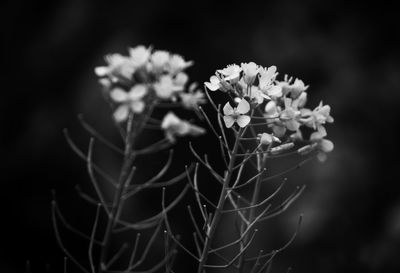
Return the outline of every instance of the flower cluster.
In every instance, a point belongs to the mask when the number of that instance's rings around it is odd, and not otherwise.
[[[327,134],[325,127],[325,123],[332,123],[333,119],[330,115],[330,106],[321,103],[313,110],[305,108],[307,97],[307,87],[302,80],[290,78],[286,75],[282,81],[277,80],[277,70],[276,66],[263,67],[251,62],[239,65],[233,64],[216,72],[205,85],[210,91],[221,91],[227,93],[237,103],[237,107],[232,107],[228,101],[223,108],[223,119],[227,128],[231,128],[236,122],[239,127],[253,126],[265,124],[265,129],[269,128],[269,133],[264,130],[259,136],[260,144],[267,144],[283,142],[294,141],[306,142],[308,144],[300,149],[298,153],[305,154],[317,148],[321,153],[318,158],[323,159],[323,153],[330,152],[333,148],[333,143],[325,138]],[[309,128],[312,132],[308,140],[303,137],[305,128]],[[252,123],[256,120],[263,122]]]
[[[205,103],[204,93],[196,89],[197,85],[192,83],[187,89],[188,77],[184,70],[191,66],[194,62],[185,60],[182,56],[161,50],[154,50],[150,47],[140,45],[129,49],[129,55],[125,56],[118,54],[109,54],[105,59],[107,66],[96,67],[95,72],[100,78],[100,83],[105,87],[106,95],[109,99],[114,107],[114,117],[117,122],[122,122],[126,121],[130,113],[139,115],[146,111],[151,105],[156,106],[163,103],[168,105],[168,103],[174,104],[190,110],[197,110],[199,104]]]

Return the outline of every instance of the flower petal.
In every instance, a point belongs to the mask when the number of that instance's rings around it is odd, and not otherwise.
[[[233,118],[230,116],[224,116],[223,119],[225,124],[227,128],[231,128],[233,125],[235,121],[234,118]]]
[[[128,93],[122,89],[120,88],[115,88],[110,92],[110,96],[113,101],[118,102],[126,102],[124,101],[128,100]]]
[[[116,121],[118,122],[122,122],[127,119],[129,112],[128,106],[126,104],[122,104],[124,105],[120,105],[114,112],[113,115]]]
[[[138,84],[134,86],[130,89],[130,90],[128,94],[130,99],[133,100],[138,100],[142,98],[147,92],[147,88],[146,85],[142,84]]]
[[[319,144],[320,149],[324,152],[326,152],[324,153],[330,152],[334,149],[334,145],[332,141],[326,139],[322,139]]]
[[[237,107],[237,112],[241,114],[245,114],[250,110],[250,106],[248,102],[244,99],[242,99],[239,103]]]
[[[138,100],[139,101],[133,101],[130,103],[130,107],[133,112],[136,113],[142,113],[144,109],[145,105],[146,104],[142,101]]]
[[[244,115],[240,115],[237,119],[236,121],[238,125],[242,128],[248,125],[249,124],[251,119],[250,116]]]
[[[234,114],[234,110],[228,101],[223,108],[223,112],[225,116],[229,116]]]

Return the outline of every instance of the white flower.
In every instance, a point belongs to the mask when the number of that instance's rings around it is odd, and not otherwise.
[[[145,46],[141,45],[129,49],[130,57],[130,58],[132,62],[135,67],[140,67],[145,65],[149,59],[151,54],[151,48],[146,48]]]
[[[289,98],[284,98],[285,109],[281,111],[280,116],[281,121],[285,124],[286,128],[292,131],[296,131],[299,129],[300,125],[298,118],[300,117],[300,113],[301,113],[298,109],[297,105],[297,101],[293,101]]]
[[[130,111],[137,113],[141,113],[145,107],[145,103],[141,100],[147,93],[147,86],[140,84],[133,86],[129,92],[127,92],[120,88],[115,88],[110,92],[110,96],[113,101],[120,104],[117,108],[114,113],[114,117],[117,122],[121,122],[127,119]]]
[[[197,136],[205,133],[205,129],[195,125],[191,124],[187,121],[181,119],[171,112],[168,112],[164,117],[162,123],[161,122],[161,127],[165,132],[166,137],[169,141],[174,142],[176,141],[176,136],[183,136],[188,135]]]
[[[243,78],[245,83],[249,85],[252,85],[259,71],[259,66],[253,62],[249,62],[251,63],[241,63],[241,68],[243,72]]]
[[[296,98],[303,92],[307,90],[309,86],[305,86],[304,82],[301,80],[296,78],[293,83],[293,78],[289,78],[288,75],[285,75],[284,81],[278,82],[278,86],[281,86],[283,91],[284,96],[285,95],[290,94],[291,98],[295,99]]]
[[[130,59],[126,57],[119,54],[106,55],[105,60],[108,64],[108,66],[95,67],[95,71],[96,75],[100,77],[109,76],[111,81],[115,82],[122,78],[130,80],[134,72],[135,72],[135,68]]]
[[[250,110],[250,106],[248,102],[244,99],[242,99],[236,108],[232,108],[228,101],[223,108],[224,117],[223,117],[226,127],[228,128],[232,127],[235,122],[242,128],[248,125],[251,119],[249,115],[244,115]]]
[[[274,118],[278,118],[279,116],[280,111],[280,107],[278,107],[275,101],[270,101],[266,104],[265,109],[265,117],[269,119]]]
[[[158,82],[154,83],[154,89],[157,96],[162,99],[168,99],[172,97],[175,93],[181,91],[184,87],[180,85],[177,85],[173,79],[168,75],[164,75],[162,76],[161,76]]]
[[[282,96],[282,89],[280,86],[272,85],[267,86],[269,87],[265,87],[261,90],[263,93],[265,98],[270,99],[276,100],[278,98]]]
[[[174,79],[174,84],[178,86],[182,86],[182,90],[183,88],[183,86],[188,82],[189,78],[186,73],[182,72],[181,72],[177,74]]]
[[[197,109],[199,105],[199,104],[203,104],[206,103],[205,96],[204,98],[204,93],[199,90],[195,91],[194,90],[188,93],[180,93],[179,96],[180,96],[183,107],[187,109]]]
[[[319,105],[312,111],[308,109],[302,109],[301,113],[302,115],[302,121],[309,127],[316,129],[323,124],[327,123],[332,123],[334,120],[332,116],[330,116],[330,109],[331,109],[329,105],[323,105],[322,100]]]
[[[327,153],[331,152],[334,148],[334,145],[332,141],[323,138],[326,136],[326,132],[317,131],[313,133],[312,133],[310,137],[310,142],[311,140],[314,144],[315,145],[316,143],[316,148],[318,148],[320,152],[318,153],[317,158],[322,162],[326,160],[326,153]]]
[[[263,134],[258,134],[258,137],[260,141],[260,144],[264,145],[268,145],[274,142],[278,142],[279,143],[281,142],[280,139],[271,134],[265,133],[261,133]]]
[[[231,83],[236,83],[239,81],[240,73],[242,70],[238,65],[234,64],[233,65],[229,65],[225,68],[221,70],[217,70],[220,74],[224,76],[224,80],[227,81],[228,81]]]
[[[150,58],[152,64],[152,68],[156,69],[157,70],[163,70],[167,64],[170,58],[170,56],[169,52],[161,50],[156,50],[158,51],[154,51]]]
[[[224,80],[222,80],[218,77],[214,75],[210,77],[210,82],[204,82],[205,86],[211,91],[221,90],[221,91],[225,92],[231,89],[232,88],[230,84]]]
[[[264,94],[259,88],[255,86],[251,86],[249,90],[249,96],[251,100],[251,101],[255,101],[258,105],[259,104],[263,103],[265,97],[266,98],[267,98]]]
[[[193,64],[193,62],[191,61],[186,62],[183,58],[183,57],[177,54],[175,54],[171,56],[168,63],[168,71],[172,74],[174,75],[180,72]]]
[[[259,71],[259,86],[261,90],[265,91],[269,89],[273,83],[275,79],[278,74],[276,71],[277,70],[276,66],[271,66],[267,68],[261,68]]]

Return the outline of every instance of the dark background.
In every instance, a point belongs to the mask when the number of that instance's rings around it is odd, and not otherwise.
[[[1,213],[0,272],[25,272],[25,260],[31,260],[32,272],[44,272],[47,266],[50,272],[61,272],[63,255],[56,244],[50,218],[51,189],[56,189],[61,207],[71,222],[87,230],[93,220],[93,208],[80,201],[74,190],[76,183],[89,190],[85,164],[68,149],[61,131],[67,126],[79,144],[86,149],[88,139],[75,116],[81,112],[100,130],[113,139],[116,135],[110,117],[110,111],[102,99],[93,68],[103,64],[103,55],[112,52],[126,53],[126,47],[142,44],[175,52],[195,61],[195,66],[188,70],[192,80],[202,83],[216,70],[228,64],[252,61],[265,66],[277,65],[281,75],[286,73],[301,78],[309,85],[309,107],[315,106],[321,99],[331,106],[335,124],[328,126],[329,138],[335,142],[335,150],[324,165],[314,161],[289,175],[288,192],[298,185],[307,184],[307,191],[287,213],[269,222],[263,232],[265,250],[284,244],[294,230],[298,215],[304,212],[304,219],[300,234],[295,243],[277,258],[274,272],[284,272],[289,265],[296,272],[400,272],[400,215],[399,156],[397,127],[400,92],[400,51],[398,13],[396,8],[385,1],[371,3],[342,1],[152,1],[96,1],[73,0],[69,1],[17,1],[1,4],[2,51],[1,150],[3,160],[1,176]],[[100,148],[97,153],[100,162],[117,162]],[[70,246],[85,258],[85,249],[74,243],[75,237],[71,237]],[[184,153],[187,146],[179,146],[178,153],[183,163],[191,160]],[[182,259],[190,260],[182,254],[180,272],[193,268]],[[195,144],[205,150],[212,145],[198,138]],[[110,166],[112,172],[117,170],[115,164]],[[152,164],[143,167],[151,170]]]

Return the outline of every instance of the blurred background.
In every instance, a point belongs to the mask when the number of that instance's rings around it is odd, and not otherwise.
[[[296,241],[276,259],[272,272],[285,272],[289,266],[295,272],[400,272],[400,219],[399,152],[396,132],[400,94],[400,33],[397,9],[387,1],[369,3],[344,1],[158,1],[154,0],[138,1],[61,0],[57,1],[6,1],[1,4],[3,58],[1,117],[1,150],[3,158],[0,194],[1,214],[0,272],[25,272],[25,262],[30,259],[33,272],[62,272],[63,255],[56,244],[50,216],[51,189],[56,190],[61,209],[73,224],[89,231],[94,215],[94,208],[79,199],[74,188],[77,184],[90,191],[85,164],[68,148],[62,133],[62,128],[69,128],[72,136],[85,151],[88,144],[88,136],[79,125],[77,114],[82,113],[93,125],[114,141],[117,135],[111,121],[111,112],[102,98],[99,85],[93,71],[94,67],[104,64],[103,55],[114,52],[127,54],[127,47],[142,44],[178,53],[196,62],[188,71],[192,81],[205,82],[217,70],[229,64],[252,61],[264,66],[276,65],[281,75],[290,74],[310,85],[308,106],[312,108],[322,100],[331,106],[335,124],[327,126],[328,136],[335,144],[335,149],[324,164],[313,161],[288,176],[287,194],[297,186],[306,184],[307,190],[285,214],[267,222],[258,241],[267,250],[282,246],[295,230],[299,213],[304,213],[304,221]],[[100,147],[95,154],[100,164],[106,162],[111,173],[118,171],[115,156]],[[180,272],[190,272],[193,268],[188,257],[182,254],[178,257]],[[177,156],[185,163],[192,159],[187,155],[187,142],[183,140],[177,150]],[[85,258],[86,250],[76,243],[77,238],[66,235],[73,251]],[[207,137],[195,140],[196,147],[203,151],[213,147]],[[291,166],[292,162],[271,163],[272,170]],[[142,169],[149,172],[156,163],[146,162]],[[185,222],[175,221],[179,231],[185,230]],[[268,192],[277,185],[278,181],[262,189]],[[140,212],[149,207],[143,203]]]

